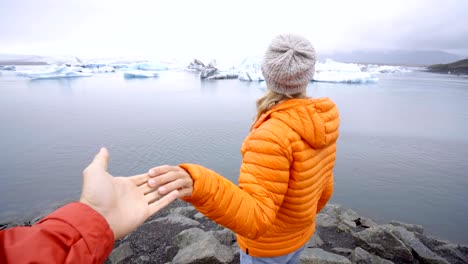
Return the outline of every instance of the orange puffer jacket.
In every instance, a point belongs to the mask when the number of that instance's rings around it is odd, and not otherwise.
[[[191,196],[183,199],[192,204],[202,213],[213,220],[237,233],[238,244],[243,251],[252,256],[259,257],[275,257],[291,253],[306,244],[315,231],[315,216],[325,206],[333,191],[333,171],[336,154],[336,142],[338,137],[339,117],[336,105],[328,97],[319,99],[292,99],[282,102],[261,116],[244,142],[241,151],[243,157],[238,186],[216,173],[199,165],[189,164],[179,165],[191,174],[194,184],[194,190]]]

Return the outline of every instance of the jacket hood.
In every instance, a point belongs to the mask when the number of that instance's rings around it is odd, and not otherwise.
[[[257,128],[262,124],[271,118],[280,120],[291,128],[296,132],[309,144],[316,149],[321,148],[337,140],[338,136],[339,116],[337,108],[333,101],[328,98],[312,99],[308,98],[306,99],[289,99],[278,104],[261,116],[257,121],[252,128],[253,130]]]

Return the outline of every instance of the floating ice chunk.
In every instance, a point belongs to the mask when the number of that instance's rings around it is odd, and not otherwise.
[[[319,72],[316,72],[314,76],[313,80],[319,82],[324,82],[345,83],[370,83],[377,82],[378,78],[369,73],[365,72],[349,72],[329,71],[323,71]]]
[[[239,67],[239,80],[248,81],[260,81],[264,80],[264,77],[261,71],[261,58],[257,57],[246,57],[242,62],[240,66]]]
[[[9,71],[14,71],[16,70],[16,66],[10,65],[6,65],[8,66],[0,66],[0,70]]]
[[[115,68],[111,66],[102,66],[95,70],[95,72],[105,73],[110,72],[115,72]]]
[[[400,66],[380,65],[367,65],[364,69],[363,67],[363,71],[374,73],[406,73],[411,72],[413,71],[405,67]]]
[[[124,69],[129,67],[129,65],[128,64],[120,63],[114,63],[109,66],[111,66],[115,69]]]
[[[146,62],[142,63],[137,63],[130,65],[129,69],[130,68],[135,70],[150,71],[165,71],[170,69],[169,65],[164,63],[156,62]]]
[[[350,72],[361,72],[364,66],[362,65],[351,63],[343,63],[334,61],[330,59],[325,59],[327,60],[323,63],[317,62],[315,68],[317,72],[322,71],[331,71]]]
[[[231,72],[221,72],[210,76],[204,79],[208,80],[212,80],[229,79],[237,79],[239,76],[239,74]]]
[[[124,72],[124,78],[128,79],[137,78],[151,78],[158,77],[158,73],[146,71],[140,70],[131,70]]]
[[[18,75],[28,77],[32,79],[50,79],[65,78],[86,77],[92,76],[92,74],[84,73],[75,71],[70,68],[66,66],[55,66],[48,70],[38,71],[29,71],[19,72],[17,73]]]
[[[348,83],[368,83],[377,82],[378,78],[376,77],[374,72],[364,72],[361,70],[365,67],[362,65],[351,63],[344,63],[336,62],[330,59],[326,59],[325,63],[316,63],[316,71],[314,75],[313,80],[319,82],[325,82]]]
[[[239,75],[238,79],[242,81],[263,81],[264,79],[264,77],[262,73],[261,72],[257,72],[241,71],[239,74]]]

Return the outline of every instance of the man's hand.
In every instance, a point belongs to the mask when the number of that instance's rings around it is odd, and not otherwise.
[[[83,172],[83,188],[80,202],[88,205],[101,214],[107,221],[113,231],[116,240],[125,236],[134,230],[148,218],[167,205],[176,199],[179,195],[177,190],[172,191],[164,196],[162,195],[147,183],[150,178],[147,173],[130,177],[114,177],[107,172],[107,168],[109,157],[108,151],[103,147],[93,161]]]

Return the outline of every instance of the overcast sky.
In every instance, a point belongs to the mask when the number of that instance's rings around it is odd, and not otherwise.
[[[396,49],[441,50],[468,55],[468,0],[403,0],[381,1],[374,0],[272,1],[239,0],[235,1],[172,0],[162,1],[151,1],[133,0],[129,1],[103,0],[0,0],[0,53],[51,55],[128,56],[148,55],[155,56],[210,56],[214,57],[260,55],[274,36],[286,32],[299,33],[309,38],[319,52],[326,53],[337,51]]]

